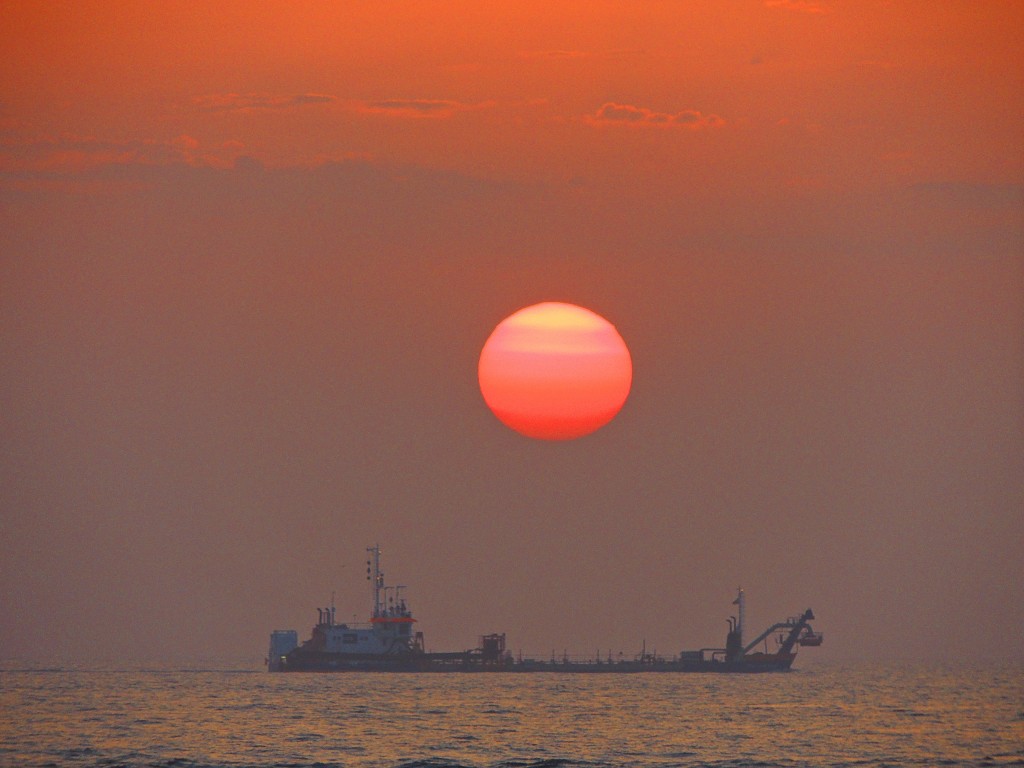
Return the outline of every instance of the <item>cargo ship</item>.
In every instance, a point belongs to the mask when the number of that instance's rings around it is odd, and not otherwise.
[[[414,629],[416,621],[402,593],[405,587],[385,585],[380,546],[368,547],[367,576],[372,585],[373,601],[368,623],[337,623],[334,605],[318,609],[318,618],[310,637],[300,644],[296,630],[276,630],[271,633],[267,665],[270,672],[509,672],[612,673],[663,672],[699,672],[752,673],[789,671],[801,646],[821,646],[824,635],[814,631],[810,622],[816,618],[810,609],[772,625],[748,643],[744,644],[745,596],[741,587],[733,604],[738,606],[737,615],[728,619],[729,626],[724,647],[684,651],[668,657],[646,652],[645,646],[636,656],[581,659],[560,658],[540,659],[515,656],[507,649],[505,634],[481,635],[477,648],[452,652],[426,651],[423,633]],[[775,649],[768,651],[769,638],[774,639]]]

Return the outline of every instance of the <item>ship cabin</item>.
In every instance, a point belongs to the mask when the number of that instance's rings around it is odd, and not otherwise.
[[[336,623],[334,606],[318,609],[319,618],[310,642],[318,650],[332,653],[377,655],[422,650],[422,634],[413,632],[414,617],[401,593],[405,586],[387,586],[380,565],[380,547],[376,546],[367,550],[370,557],[367,561],[367,579],[372,583],[373,599],[369,623]]]
[[[321,650],[334,653],[379,654],[411,649],[413,637],[412,627],[416,620],[402,599],[388,607],[381,606],[379,613],[371,618],[369,623],[348,623],[334,624],[334,610],[321,610],[321,619],[313,634],[321,641],[317,644]]]

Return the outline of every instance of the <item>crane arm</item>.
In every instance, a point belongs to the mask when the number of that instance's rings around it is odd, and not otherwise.
[[[815,619],[813,613],[809,608],[797,619],[776,623],[767,629],[743,649],[743,656],[751,651],[771,634],[780,629],[789,629],[790,631],[779,652],[789,653],[797,641],[804,627],[810,628],[809,620]]]

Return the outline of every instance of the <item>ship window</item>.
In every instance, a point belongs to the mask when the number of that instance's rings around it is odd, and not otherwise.
[[[342,639],[343,643],[348,644],[353,644],[357,643],[358,639],[356,633],[345,633]]]

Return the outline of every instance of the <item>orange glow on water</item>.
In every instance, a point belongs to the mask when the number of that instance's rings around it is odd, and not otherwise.
[[[556,302],[545,302],[519,310],[499,324],[485,343],[479,361],[479,381],[484,400],[500,421],[521,434],[538,439],[569,440],[591,433],[608,423],[621,409],[628,395],[632,379],[632,364],[628,349],[614,326],[596,313],[575,305]]]

